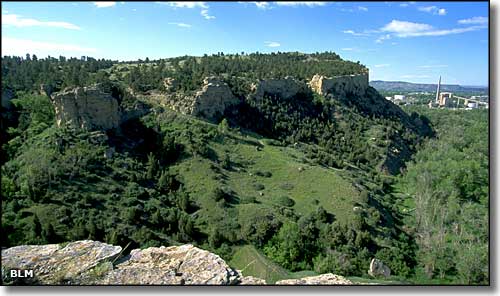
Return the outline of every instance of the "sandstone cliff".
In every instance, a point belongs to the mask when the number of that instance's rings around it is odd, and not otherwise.
[[[50,97],[55,110],[56,122],[58,126],[68,124],[78,128],[90,130],[105,130],[119,127],[121,123],[127,120],[141,116],[147,112],[146,106],[141,102],[137,101],[133,102],[132,106],[122,106],[118,95],[111,89],[105,87],[101,84],[84,87],[67,88],[59,92],[53,93],[46,92]]]
[[[369,80],[368,73],[361,73],[359,74],[347,75],[331,77],[327,77],[320,75],[314,75],[309,83],[311,89],[321,95],[332,94],[339,96],[344,96],[349,93],[358,96],[364,96],[366,91],[369,86]]]
[[[208,119],[216,119],[216,117],[223,115],[225,109],[230,106],[239,103],[238,97],[236,98],[227,84],[215,77],[208,77],[204,79],[202,90],[201,90],[196,93],[192,113],[194,115],[204,117]]]
[[[162,104],[176,111],[185,114],[205,118],[209,120],[215,120],[222,116],[226,108],[232,105],[238,104],[240,101],[232,92],[227,83],[215,77],[206,77],[203,82],[202,88],[193,95],[188,95],[180,93],[166,94]],[[174,80],[166,78],[165,81],[166,88],[170,91],[174,82]]]
[[[306,84],[291,77],[287,77],[283,79],[272,79],[262,80],[257,83],[253,84],[251,87],[253,94],[252,96],[257,99],[261,98],[265,95],[277,96],[282,99],[289,99],[299,94],[310,94],[311,92],[310,88]]]
[[[229,266],[217,255],[190,245],[140,249],[132,250],[129,255],[123,256],[121,247],[94,241],[85,240],[71,243],[64,246],[56,244],[35,246],[18,246],[2,250],[2,279],[5,284],[78,285],[128,285],[132,284],[143,285],[264,285],[265,281],[258,278],[243,275]],[[325,274],[319,276],[279,281],[278,285],[348,285],[353,283],[343,277],[331,274]],[[33,270],[33,277],[19,278],[11,277],[11,270]]]

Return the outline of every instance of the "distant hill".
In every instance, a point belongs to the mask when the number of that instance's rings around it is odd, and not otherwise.
[[[429,84],[413,83],[401,81],[383,81],[378,80],[374,81],[370,81],[370,85],[379,91],[419,91],[432,92],[436,91],[437,84]],[[441,91],[458,92],[475,92],[487,94],[488,92],[488,87],[476,86],[465,86],[450,84],[441,84]]]

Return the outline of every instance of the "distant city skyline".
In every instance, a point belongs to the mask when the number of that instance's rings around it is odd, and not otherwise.
[[[186,55],[200,55],[221,52],[227,53],[276,52],[298,51],[306,53],[328,51],[334,51],[344,59],[362,63],[370,69],[370,80],[403,81],[418,83],[437,83],[438,77],[442,75],[442,84],[454,84],[480,86],[488,86],[488,2],[2,2],[2,55],[18,55],[35,54],[40,57],[53,56],[79,57],[83,55],[116,60],[158,59]]]

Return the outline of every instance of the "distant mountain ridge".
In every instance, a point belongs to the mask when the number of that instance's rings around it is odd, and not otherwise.
[[[431,84],[413,83],[401,81],[386,81],[376,80],[369,82],[371,86],[380,91],[419,91],[432,92],[436,91],[437,84]],[[488,87],[482,86],[464,86],[453,84],[441,84],[441,91],[458,92],[480,92],[486,94],[488,93]]]

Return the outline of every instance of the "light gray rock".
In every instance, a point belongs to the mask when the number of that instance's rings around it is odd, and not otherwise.
[[[310,88],[306,84],[291,77],[286,77],[283,79],[270,79],[262,80],[256,83],[251,86],[251,90],[255,99],[261,99],[265,95],[277,96],[282,99],[289,99],[296,96],[298,94],[303,93],[307,94],[311,92]]]
[[[121,121],[120,115],[119,104],[116,98],[112,97],[110,92],[104,90],[100,84],[86,87],[67,88],[63,91],[52,94],[51,99],[55,109],[56,122],[58,126],[69,124],[75,127],[83,129],[92,130],[96,129],[100,130],[104,130],[118,127]]]
[[[327,274],[323,274],[318,276],[314,276],[306,277],[298,279],[289,279],[283,280],[276,282],[276,285],[352,285],[353,282],[341,276],[329,273]]]
[[[385,277],[389,277],[391,273],[391,271],[389,267],[384,264],[381,260],[374,258],[371,261],[370,266],[368,272],[368,274],[374,277],[381,277],[379,276]]]
[[[346,75],[330,77],[326,77],[321,75],[314,75],[309,83],[310,86],[313,91],[321,95],[332,94],[339,96],[345,96],[348,92],[358,96],[363,96],[369,86],[369,77],[368,73],[359,73],[361,74]]]
[[[130,258],[124,262],[117,265],[114,271],[108,274],[100,284],[127,284],[182,285],[232,285],[238,283],[238,273],[227,265],[220,257],[207,251],[195,247],[191,245],[183,245],[169,247],[149,248],[142,250],[137,249],[131,251]]]
[[[219,256],[189,244],[180,246],[160,247],[153,247],[141,250],[137,249],[131,251],[129,255],[119,258],[122,248],[95,241],[86,240],[70,243],[63,247],[57,244],[34,246],[18,246],[2,250],[2,278],[6,284],[43,284],[86,285],[266,285],[265,280],[251,276],[243,276],[240,272],[233,269]],[[330,274],[278,281],[276,285],[349,285],[353,283],[341,276]],[[11,269],[34,270],[34,278],[24,280],[20,282],[9,277]]]
[[[206,118],[210,120],[214,120],[219,116],[224,114],[224,112],[228,107],[239,103],[239,99],[235,97],[228,85],[224,82],[215,77],[208,77],[204,79],[202,89],[195,94],[193,108],[191,112],[192,115]]]
[[[263,279],[251,276],[241,276],[239,281],[238,285],[266,285],[266,281]]]
[[[1,254],[2,258],[2,277],[4,280],[8,276],[11,269],[33,270],[34,275],[33,282],[43,284],[65,284],[77,278],[86,271],[94,267],[101,262],[115,258],[121,251],[121,247],[89,240],[70,243],[64,247],[56,244],[44,245],[37,246],[33,245],[28,245],[13,247],[8,249],[2,250]]]
[[[229,86],[219,78],[211,76],[204,79],[201,90],[197,91],[193,94],[177,93],[169,94],[165,94],[161,100],[160,99],[161,104],[175,111],[185,114],[204,118],[212,121],[217,119],[224,114],[224,111],[230,106],[240,103],[240,101],[232,92]]]

